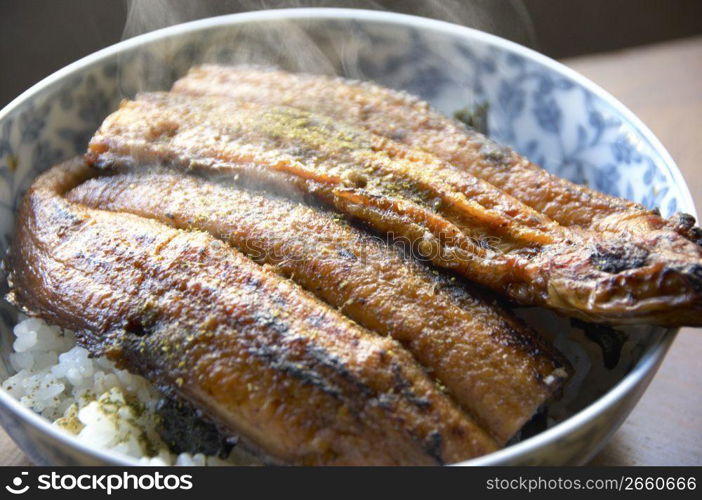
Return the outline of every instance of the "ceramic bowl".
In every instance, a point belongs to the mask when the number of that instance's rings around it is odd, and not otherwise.
[[[666,217],[679,210],[695,214],[690,194],[672,159],[651,132],[619,102],[587,79],[537,52],[482,32],[429,19],[376,11],[336,9],[291,9],[255,12],[212,18],[174,26],[124,41],[71,64],[26,91],[0,112],[0,253],[4,254],[12,237],[16,207],[24,191],[39,172],[60,161],[83,152],[92,133],[122,98],[143,90],[165,89],[192,64],[203,62],[274,64],[291,70],[344,75],[351,78],[368,79],[421,96],[447,115],[463,108],[487,105],[489,134],[557,174],[574,181],[660,209]],[[651,327],[626,328],[619,332],[625,343],[617,366],[603,367],[597,346],[583,339],[583,332],[562,317],[541,315],[534,321],[567,353],[576,368],[576,396],[565,401],[556,425],[515,445],[463,464],[578,464],[590,459],[625,419],[649,383],[675,335],[675,331]],[[0,422],[29,458],[38,464],[130,464],[132,460],[88,447],[58,430],[0,389]],[[0,309],[0,380],[12,374],[8,361],[16,312],[6,303]]]

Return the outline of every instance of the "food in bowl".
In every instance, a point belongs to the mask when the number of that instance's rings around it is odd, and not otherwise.
[[[233,451],[232,445],[215,433],[212,428],[186,411],[174,412],[174,402],[164,400],[146,379],[115,367],[107,358],[91,356],[88,350],[76,344],[74,332],[50,325],[38,318],[22,318],[13,330],[16,337],[10,359],[16,373],[3,382],[2,387],[23,404],[88,446],[135,459],[142,465],[225,465],[234,460],[255,464],[251,456],[241,456],[241,449]],[[164,429],[163,421],[179,426]],[[184,449],[197,450],[191,454]]]
[[[299,193],[308,194],[348,216],[357,218],[382,233],[392,233],[415,244],[423,257],[525,305],[539,305],[586,320],[670,325],[697,324],[701,321],[702,268],[699,264],[700,248],[688,225],[664,221],[656,214],[624,201],[608,204],[625,207],[624,212],[595,225],[614,228],[610,231],[565,227],[498,188],[429,153],[445,135],[441,132],[423,149],[408,148],[386,136],[402,133],[403,127],[390,123],[385,137],[309,111],[217,96],[193,97],[176,92],[143,94],[132,101],[124,101],[119,110],[107,118],[92,140],[86,157],[95,167],[125,167],[152,162],[177,169],[240,177],[242,182],[286,184]],[[568,200],[562,210],[570,210],[568,196],[577,189],[564,185],[556,195],[545,194],[557,208],[562,199]],[[531,193],[541,181],[528,178],[521,189]],[[598,207],[606,197],[601,195],[589,202]],[[505,166],[527,162],[514,157]],[[579,197],[591,200],[586,190]],[[493,155],[493,162],[503,162]]]
[[[221,95],[242,101],[295,107],[306,111],[317,112],[341,121],[354,124],[379,135],[429,152],[476,177],[488,182],[566,227],[581,227],[597,231],[650,230],[667,227],[696,242],[702,240],[702,231],[694,225],[694,219],[678,212],[670,221],[636,203],[602,193],[551,174],[521,156],[491,140],[473,127],[465,127],[433,110],[427,103],[410,95],[369,83],[317,75],[294,73],[267,68],[222,66],[209,64],[193,68],[173,85],[173,91],[193,95]]]
[[[401,249],[344,220],[335,212],[259,192],[243,189],[231,183],[151,169],[93,178],[72,189],[68,195],[71,200],[87,206],[146,217],[186,230],[195,229],[205,231],[242,252],[258,263],[274,267],[277,273],[293,281],[362,326],[397,340],[424,366],[428,366],[454,398],[476,418],[501,444],[509,440],[542,405],[561,390],[570,365],[552,347],[505,309],[494,303],[481,291],[464,280],[429,268],[402,254]],[[500,383],[484,384],[486,378]],[[477,370],[466,370],[466,366],[476,366]]]
[[[268,461],[303,464],[448,464],[500,448],[562,385],[571,369],[556,350],[463,280],[471,279],[521,303],[544,305],[573,316],[612,322],[696,323],[699,319],[697,231],[687,216],[667,221],[637,206],[553,179],[515,154],[428,110],[425,104],[374,86],[290,75],[285,78],[356,92],[362,111],[347,123],[323,109],[306,109],[313,98],[283,94],[266,104],[225,91],[186,83],[203,71],[232,76],[252,70],[210,68],[197,69],[166,94],[145,94],[125,103],[102,124],[84,158],[55,167],[36,181],[24,201],[10,258],[11,301],[27,312],[78,332],[78,341],[94,355],[104,355],[153,381],[160,389],[193,405],[224,434],[234,434]],[[416,130],[423,143],[415,145],[393,117],[404,115],[409,102],[435,120],[408,121],[451,132],[449,138],[482,144],[477,160],[526,173],[522,183],[501,179],[496,170],[479,169],[497,188],[442,158],[450,149],[434,146],[448,135]],[[539,211],[534,185],[544,183],[567,208],[572,194],[583,212],[559,222]],[[402,256],[392,243],[370,238],[369,233],[397,235],[419,252],[420,260]],[[399,105],[400,114],[377,114],[389,101]],[[307,232],[315,243],[300,242]],[[644,286],[652,277],[660,287]]]

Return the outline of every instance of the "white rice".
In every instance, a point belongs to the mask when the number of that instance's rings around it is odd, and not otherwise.
[[[143,465],[223,465],[231,463],[215,457],[189,453],[173,454],[157,433],[157,418],[154,411],[159,396],[146,379],[117,368],[107,358],[89,358],[88,351],[77,345],[73,333],[47,324],[39,318],[22,319],[14,328],[15,339],[9,361],[17,373],[2,382],[2,387],[26,406],[88,445],[137,459]]]

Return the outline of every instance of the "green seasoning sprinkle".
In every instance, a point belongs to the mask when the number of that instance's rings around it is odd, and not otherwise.
[[[454,117],[469,127],[483,134],[487,135],[489,131],[488,120],[489,103],[481,103],[471,107],[466,106],[466,107],[455,112]]]

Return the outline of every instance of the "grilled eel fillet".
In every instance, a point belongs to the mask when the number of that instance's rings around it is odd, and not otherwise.
[[[334,77],[293,73],[277,70],[238,66],[203,65],[194,68],[173,86],[173,91],[195,95],[222,95],[241,100],[289,106],[327,115],[333,118],[366,128],[374,133],[426,151],[494,185],[564,226],[578,226],[598,231],[621,231],[638,233],[665,229],[702,244],[702,229],[694,227],[695,219],[688,214],[677,214],[670,220],[663,219],[658,213],[633,202],[604,194],[553,175],[512,151],[459,122],[433,111],[427,103],[415,97],[366,82],[352,81]]]
[[[66,195],[69,200],[91,207],[152,218],[178,228],[205,231],[230,244],[258,262],[269,265],[366,328],[396,338],[446,387],[450,395],[502,444],[515,434],[543,403],[559,390],[568,375],[569,365],[552,347],[545,344],[529,329],[510,314],[480,297],[477,293],[449,277],[401,256],[396,248],[352,226],[330,213],[278,198],[238,189],[222,179],[218,182],[170,172],[146,170],[94,178],[76,187]]]
[[[218,97],[196,97],[174,94],[142,94],[135,101],[124,101],[119,110],[108,117],[92,139],[85,159],[99,168],[132,167],[154,162],[175,169],[227,174],[243,183],[311,195],[348,215],[364,221],[378,231],[394,234],[415,244],[419,253],[435,263],[491,288],[523,304],[542,305],[585,320],[618,323],[649,323],[665,325],[702,325],[702,264],[700,248],[683,238],[669,239],[669,231],[651,231],[633,238],[565,228],[489,184],[456,169],[433,156],[326,117],[291,108],[270,106]]]
[[[78,331],[79,341],[93,353],[104,353],[120,365],[146,377],[200,407],[210,418],[239,434],[275,460],[295,464],[439,464],[477,456],[496,449],[496,443],[440,390],[398,342],[365,330],[277,274],[257,264],[206,232],[177,230],[155,221],[127,214],[92,209],[67,201],[62,195],[92,174],[81,161],[57,166],[37,179],[20,207],[17,232],[8,260],[11,291],[8,299],[28,313],[40,315],[48,321]]]

